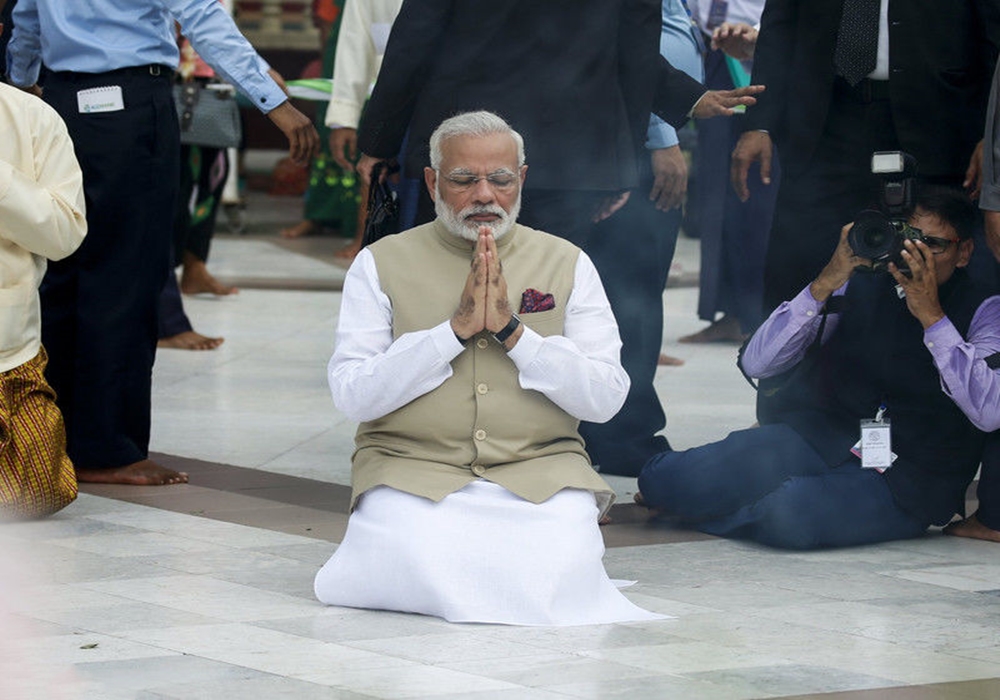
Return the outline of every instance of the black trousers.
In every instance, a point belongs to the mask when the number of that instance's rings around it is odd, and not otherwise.
[[[777,197],[774,219],[768,243],[764,275],[764,317],[783,301],[791,299],[815,278],[829,260],[838,242],[841,228],[852,221],[858,212],[877,203],[880,181],[871,174],[870,162],[873,151],[899,150],[889,100],[863,100],[838,79],[820,143],[812,157],[804,158],[799,154],[780,152],[783,174]]]
[[[147,69],[138,68],[101,74],[54,73],[46,80],[45,97],[67,123],[83,173],[89,231],[81,247],[67,259],[50,264],[41,288],[43,341],[51,357],[47,372],[66,422],[69,455],[78,469],[114,468],[147,458],[149,441],[151,378],[157,335],[157,299],[168,272],[179,171],[179,131],[171,94],[172,71],[164,67],[156,77]],[[81,89],[121,86],[125,110],[86,114],[80,112],[76,95]]]

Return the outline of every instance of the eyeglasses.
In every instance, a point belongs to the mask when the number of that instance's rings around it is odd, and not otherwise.
[[[947,251],[951,244],[960,242],[958,239],[945,238],[925,235],[923,235],[920,240],[926,245],[933,255],[938,255]]]
[[[485,180],[488,186],[495,191],[509,191],[517,186],[519,179],[517,175],[506,170],[483,176],[478,176],[470,174],[457,174],[447,175],[443,179],[451,189],[460,192],[468,191],[475,187],[481,180]]]

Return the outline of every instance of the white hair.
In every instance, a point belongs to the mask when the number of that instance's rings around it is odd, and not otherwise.
[[[441,146],[448,139],[459,136],[483,137],[495,134],[507,134],[512,137],[517,147],[518,167],[525,165],[525,158],[523,138],[507,122],[497,115],[487,111],[476,111],[458,114],[443,121],[432,134],[429,141],[431,166],[434,170],[438,170],[442,159]]]

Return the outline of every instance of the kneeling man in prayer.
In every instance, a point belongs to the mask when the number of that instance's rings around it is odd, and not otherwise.
[[[577,428],[579,420],[606,422],[621,408],[630,383],[619,361],[620,338],[595,267],[582,251],[562,239],[516,224],[526,167],[522,138],[495,114],[474,111],[445,120],[430,138],[431,164],[424,177],[436,207],[437,220],[379,241],[359,253],[345,280],[336,349],[329,366],[329,380],[336,407],[360,423],[352,466],[352,511],[344,541],[315,578],[316,596],[326,604],[424,613],[456,621],[561,626],[659,618],[637,607],[621,595],[602,567],[603,541],[597,524],[615,495],[590,464]]]

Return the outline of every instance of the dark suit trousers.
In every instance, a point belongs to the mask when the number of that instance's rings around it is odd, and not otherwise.
[[[157,300],[168,270],[177,184],[179,152],[178,127],[171,94],[171,71],[164,69],[159,77],[137,69],[95,75],[53,73],[46,83],[45,98],[66,121],[83,173],[89,231],[81,247],[66,260],[51,263],[41,288],[43,341],[51,357],[47,372],[65,418],[69,455],[79,469],[120,467],[146,458],[149,441],[151,378],[157,335]],[[80,114],[76,93],[87,88],[121,85],[126,109],[112,113]]]
[[[871,174],[870,162],[873,151],[899,149],[888,100],[863,101],[838,79],[831,105],[819,144],[814,154],[807,158],[793,152],[779,152],[783,168],[783,178],[778,192],[774,220],[769,239],[764,272],[764,312],[765,316],[783,301],[791,299],[815,278],[829,260],[838,242],[841,228],[852,221],[858,212],[877,203],[879,194],[879,180]]]
[[[730,182],[730,155],[743,129],[745,116],[737,115],[729,118],[702,120],[697,127],[698,145],[695,164],[695,178],[689,193],[689,206],[694,210],[701,242],[698,317],[711,323],[719,312],[738,319],[744,332],[751,332],[763,321],[762,308],[764,258],[773,217],[780,172],[777,157],[772,159],[772,185],[761,184],[758,164],[751,169],[748,179],[750,198],[745,204],[739,200]],[[722,51],[711,51],[706,57],[706,88],[732,90],[734,88]]]
[[[631,379],[631,387],[623,407],[615,417],[603,424],[581,422],[580,430],[592,461],[605,473],[635,476],[650,457],[670,447],[666,438],[656,434],[665,427],[665,415],[653,384],[663,333],[663,313],[662,296],[676,244],[681,215],[679,208],[667,213],[657,211],[647,196],[653,183],[650,178],[633,191],[627,204],[610,218],[596,225],[591,223],[593,212],[607,193],[569,192],[526,190],[520,220],[523,224],[564,237],[583,249],[592,260],[600,276],[618,325],[623,344],[621,355],[622,364]]]

